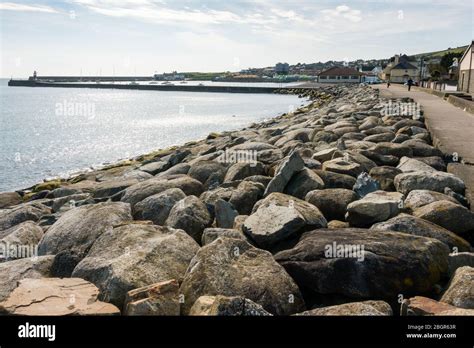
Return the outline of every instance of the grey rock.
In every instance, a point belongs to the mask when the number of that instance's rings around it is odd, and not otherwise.
[[[257,175],[265,175],[265,169],[264,165],[260,162],[250,163],[238,162],[229,167],[224,180],[226,182],[245,179],[246,178]]]
[[[218,199],[215,204],[216,226],[220,228],[232,228],[234,224],[234,219],[239,213],[233,208],[232,204],[222,199]]]
[[[246,237],[240,229],[224,228],[206,228],[202,235],[201,243],[203,246],[211,243],[215,240],[221,237],[225,237],[244,240],[247,241]]]
[[[224,237],[202,247],[193,259],[190,264],[180,288],[180,292],[184,295],[185,301],[181,308],[182,314],[188,314],[192,306],[198,298],[204,295],[242,296],[251,300],[260,305],[268,312],[278,315],[286,315],[296,313],[304,310],[304,303],[298,288],[282,267],[277,264],[269,252],[255,248],[245,241]],[[290,297],[295,301],[287,301]]]
[[[188,235],[183,231],[154,225],[132,224],[127,224],[106,232],[94,243],[87,256],[75,268],[72,276],[82,278],[95,284],[100,290],[100,299],[114,304],[118,307],[122,308],[127,292],[131,290],[159,282],[174,279],[181,282],[189,263],[199,249],[199,245]]]
[[[373,229],[383,231],[394,231],[436,239],[446,244],[451,250],[466,251],[470,251],[471,247],[468,242],[454,233],[442,227],[420,218],[402,213],[384,222],[375,224],[370,228]]]
[[[403,196],[399,193],[395,192],[375,191],[377,192],[370,193],[361,199],[353,202],[348,205],[346,219],[351,226],[367,227],[376,222],[384,221],[398,214],[401,209],[403,201]]]
[[[430,291],[447,271],[449,250],[446,245],[434,239],[410,235],[397,232],[385,232],[374,230],[344,228],[342,229],[320,229],[303,234],[299,241],[293,248],[279,252],[275,255],[275,259],[283,266],[296,282],[300,288],[304,288],[312,294],[337,295],[347,296],[356,299],[379,298],[390,298],[401,293],[420,292]]]
[[[306,195],[305,200],[318,208],[327,220],[344,220],[348,204],[358,199],[357,195],[354,191],[346,189],[325,189],[323,190],[315,190],[311,191]]]
[[[451,201],[441,200],[426,205],[417,209],[413,213],[413,215],[427,220],[445,228],[457,234],[462,235],[474,231],[474,213],[462,206]]]
[[[293,175],[298,172],[304,168],[304,161],[297,152],[293,152],[281,165],[277,172],[266,188],[263,196],[267,196],[273,192],[282,192],[287,184],[290,180]]]
[[[434,171],[436,172],[416,171],[407,173],[400,174],[395,177],[394,182],[397,191],[406,195],[413,190],[430,190],[440,192],[444,192],[445,187],[450,187],[453,191],[463,194],[465,189],[465,185],[463,181],[454,175],[449,173]]]
[[[189,315],[208,316],[269,316],[273,315],[268,312],[260,305],[248,299],[241,296],[232,296],[230,297],[217,295],[219,296],[202,296],[198,298],[191,308]]]
[[[302,316],[389,316],[393,315],[392,309],[389,304],[383,301],[365,301],[361,302],[354,302],[331,306],[325,307],[317,308],[300,313],[295,315]]]
[[[40,203],[34,202],[35,203],[23,204],[13,208],[0,211],[0,231],[4,230],[28,220],[37,221],[44,215],[50,214],[51,212],[50,208]]]
[[[63,214],[49,229],[44,235],[38,247],[39,255],[56,254],[62,251],[68,250],[73,251],[83,257],[98,237],[107,230],[111,230],[113,226],[128,221],[132,220],[129,204],[117,202],[101,203],[94,205],[86,205],[72,209]]]
[[[182,229],[198,242],[201,240],[202,233],[206,227],[211,226],[213,219],[204,203],[200,199],[195,196],[188,196],[175,204],[171,210],[165,224],[167,226],[178,229]]]
[[[307,193],[310,191],[324,188],[324,182],[315,172],[308,168],[304,168],[304,169],[294,174],[284,189],[284,193],[288,194],[301,199],[304,199]]]
[[[465,266],[457,269],[449,284],[447,289],[439,301],[450,304],[457,307],[468,309],[474,309],[474,267]]]
[[[163,225],[168,217],[173,206],[179,201],[185,198],[186,196],[182,190],[178,188],[172,188],[148,197],[136,204],[133,209],[133,215],[136,220],[150,220],[157,225]]]

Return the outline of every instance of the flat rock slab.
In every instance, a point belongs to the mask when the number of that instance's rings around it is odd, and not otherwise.
[[[112,304],[98,301],[99,290],[93,284],[78,278],[43,278],[41,279],[24,279],[19,282],[19,286],[12,292],[6,300],[0,303],[0,312],[10,315],[20,315],[35,316],[42,315],[53,316],[76,315],[120,315],[119,309]]]
[[[53,254],[46,256],[27,258],[0,263],[0,301],[3,301],[17,286],[19,281],[26,278],[38,278],[49,277],[54,258]]]
[[[415,316],[438,315],[465,315],[474,316],[474,310],[470,309],[463,309],[455,307],[446,303],[436,301],[430,298],[425,297],[421,296],[416,296],[403,301],[401,308],[400,314],[403,316]]]
[[[298,172],[304,168],[304,161],[297,152],[293,152],[282,164],[277,172],[273,178],[269,183],[265,189],[264,196],[266,196],[273,192],[282,192],[287,184],[290,180],[293,175]]]
[[[322,229],[304,233],[294,248],[276,253],[275,258],[287,271],[301,288],[317,294],[338,294],[360,299],[373,298],[389,298],[397,294],[430,291],[447,271],[449,250],[446,245],[434,239],[393,232],[389,232],[352,228]]]

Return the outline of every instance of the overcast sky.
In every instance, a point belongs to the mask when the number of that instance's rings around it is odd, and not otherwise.
[[[40,75],[79,75],[82,70],[82,75],[145,75],[172,70],[185,71],[237,71],[244,68],[270,66],[281,60],[290,63],[336,60],[351,60],[359,58],[387,58],[398,52],[412,54],[466,45],[473,37],[473,0],[375,0],[353,1],[293,0],[280,1],[270,0],[128,0],[6,1],[0,0],[1,52],[1,77],[26,77],[36,69]]]

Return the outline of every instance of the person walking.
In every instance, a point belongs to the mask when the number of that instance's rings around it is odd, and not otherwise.
[[[390,80],[388,80],[387,83],[387,88],[391,87],[390,86]]]
[[[412,90],[411,89],[412,84],[413,86],[413,80],[410,78],[407,82],[408,87],[408,91]]]

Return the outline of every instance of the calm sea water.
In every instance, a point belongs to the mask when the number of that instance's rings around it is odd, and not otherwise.
[[[305,103],[302,99],[289,95],[208,93],[181,92],[50,88],[8,87],[6,79],[0,79],[0,192],[28,187],[48,177],[63,176],[82,169],[134,156],[158,149],[202,138],[211,132],[238,129],[255,122],[284,113]]]

